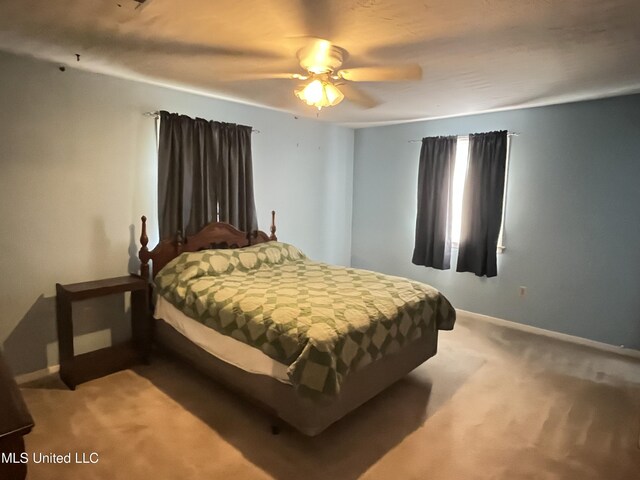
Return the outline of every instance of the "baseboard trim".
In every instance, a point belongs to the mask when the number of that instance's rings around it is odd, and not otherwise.
[[[456,309],[457,312],[472,319],[483,321],[497,325],[539,335],[545,336],[556,339],[597,349],[603,351],[637,359],[640,359],[640,350],[616,346],[605,343],[567,334],[544,329],[539,327],[523,324],[508,320],[481,314],[460,309]]]
[[[564,341],[594,348],[605,352],[617,354],[637,359],[640,359],[640,350],[631,349],[612,345],[584,338],[549,330],[495,317],[464,310],[460,309],[456,309],[457,312],[470,318],[518,330],[545,336]],[[34,381],[59,372],[60,365],[54,365],[36,371],[15,376],[16,383],[20,385]]]
[[[33,381],[41,379],[49,375],[54,374],[59,372],[60,366],[58,365],[53,365],[42,369],[28,373],[15,376],[15,380],[18,385],[22,385]]]

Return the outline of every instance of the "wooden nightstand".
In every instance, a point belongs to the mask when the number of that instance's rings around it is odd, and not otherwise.
[[[150,340],[150,329],[148,285],[146,280],[136,275],[118,277],[66,285],[56,284],[56,304],[60,367],[60,377],[71,390],[75,390],[76,385],[129,367],[137,363],[148,363]],[[72,302],[101,296],[122,293],[131,292],[131,306],[132,340],[126,343],[105,348],[74,356],[72,309]]]

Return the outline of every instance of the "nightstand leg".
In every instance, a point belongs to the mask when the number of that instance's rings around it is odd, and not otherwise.
[[[131,293],[131,310],[132,334],[135,346],[141,354],[143,362],[149,364],[150,344],[151,340],[150,335],[150,323],[147,291],[143,290],[138,290]]]
[[[73,364],[74,354],[73,335],[72,308],[70,300],[67,297],[60,284],[56,284],[56,319],[58,338],[58,343],[60,370],[60,376],[62,380],[71,390],[75,390],[75,382],[73,378]]]

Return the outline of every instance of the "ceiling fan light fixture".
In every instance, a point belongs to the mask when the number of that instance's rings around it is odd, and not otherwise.
[[[344,95],[336,86],[331,83],[327,82],[325,85],[324,91],[325,95],[329,102],[330,106],[336,105],[344,99]]]
[[[344,94],[334,85],[329,81],[318,79],[316,78],[302,88],[295,91],[296,96],[309,105],[315,107],[319,110],[324,107],[334,106],[340,103],[344,98]]]

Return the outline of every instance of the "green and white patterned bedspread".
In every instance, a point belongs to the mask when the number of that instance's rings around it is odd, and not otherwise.
[[[157,292],[188,316],[220,332],[259,349],[272,358],[289,366],[288,373],[291,383],[300,393],[315,399],[337,395],[344,379],[348,374],[386,355],[397,351],[404,345],[436,329],[452,330],[455,320],[455,311],[446,298],[431,286],[406,279],[363,270],[330,265],[311,261],[294,246],[278,242],[268,242],[245,248],[184,253],[167,264],[156,277]]]

